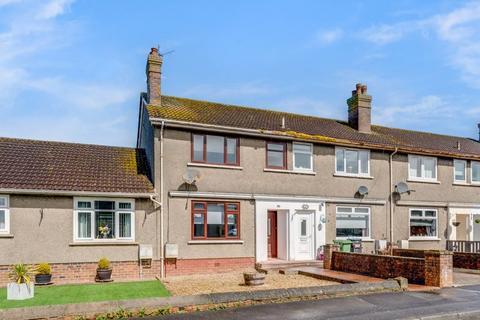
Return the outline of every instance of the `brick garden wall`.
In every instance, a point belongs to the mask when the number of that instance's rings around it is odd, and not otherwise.
[[[466,253],[454,252],[453,257],[453,267],[456,268],[471,269],[480,270],[480,253]]]
[[[361,274],[385,279],[399,277],[407,278],[410,283],[425,284],[425,259],[406,257],[400,257],[380,255],[352,253],[338,252],[333,252],[332,259],[331,269],[339,271]]]
[[[189,274],[206,273],[225,272],[236,271],[248,268],[253,268],[255,264],[255,259],[252,257],[246,257],[242,258],[227,258],[205,259],[191,259],[171,260],[167,259],[166,264],[166,276],[185,275]]]
[[[420,258],[425,258],[425,250],[415,249],[402,249],[394,248],[393,251],[393,256],[409,257]]]

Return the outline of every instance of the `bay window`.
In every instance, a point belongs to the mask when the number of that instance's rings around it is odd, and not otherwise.
[[[313,155],[312,157],[313,149],[313,145],[308,143],[299,143],[293,142],[293,166],[294,170],[303,171],[313,171]]]
[[[463,160],[454,159],[454,182],[466,183],[467,182],[466,171],[467,165],[467,161]]]
[[[9,200],[8,196],[0,196],[0,234],[8,234],[10,231],[10,221],[9,204]]]
[[[471,180],[473,184],[480,184],[480,162],[472,161],[471,164]]]
[[[410,229],[410,238],[437,238],[437,210],[431,209],[410,209],[410,217],[409,221]]]
[[[215,239],[219,240],[224,239],[239,239],[240,235],[239,233],[240,213],[240,204],[237,202],[223,202],[201,201],[192,201],[192,239]]]
[[[336,235],[337,239],[357,238],[364,239],[368,239],[371,237],[370,228],[370,207],[345,207],[341,206],[336,208]]]
[[[437,181],[437,159],[434,157],[421,156],[413,155],[408,155],[409,178],[410,180]]]
[[[210,164],[227,165],[239,165],[239,156],[238,152],[239,144],[239,140],[235,138],[214,135],[196,134],[192,134],[192,162],[206,163]]]
[[[369,150],[361,150],[342,148],[335,148],[336,160],[336,174],[358,176],[369,176],[370,172],[370,154]]]
[[[266,167],[274,169],[287,169],[287,150],[286,143],[278,142],[267,142],[266,149]]]
[[[132,240],[134,239],[134,228],[135,224],[134,215],[134,200],[128,200],[92,199],[76,199],[74,215],[75,216],[74,229],[76,240]]]

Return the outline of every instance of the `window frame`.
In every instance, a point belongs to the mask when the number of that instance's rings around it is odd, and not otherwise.
[[[408,154],[408,180],[414,181],[429,182],[438,182],[438,161],[437,157],[420,155],[412,154]],[[421,177],[412,177],[411,174],[411,160],[412,158],[416,158],[423,159],[427,158],[429,159],[433,159],[435,164],[435,178],[425,178],[425,167],[423,161],[421,163]]]
[[[286,142],[272,141],[266,141],[265,148],[265,167],[269,169],[286,170],[287,170],[288,166],[287,161],[288,147]],[[283,147],[283,152],[282,150],[283,156],[283,166],[270,166],[268,162],[268,157],[269,147],[268,149],[269,144],[273,144],[282,145]],[[280,152],[278,151],[273,151],[276,152]]]
[[[135,241],[135,231],[136,227],[135,212],[135,199],[109,198],[75,198],[74,200],[73,229],[73,236],[74,242],[130,242]],[[115,226],[115,236],[112,238],[96,238],[95,236],[97,228],[96,223],[96,211],[110,211],[114,212]],[[90,213],[91,232],[90,237],[78,237],[78,214],[82,212]],[[119,237],[120,218],[119,220],[120,213],[126,213],[130,214],[131,224],[131,237]],[[110,201],[115,202],[115,206],[113,210],[95,209],[95,201]],[[78,208],[78,202],[90,202],[90,208]],[[119,203],[130,203],[131,205],[129,209],[121,209]]]
[[[191,240],[202,240],[215,241],[236,240],[240,240],[241,225],[241,215],[240,202],[236,201],[223,201],[201,200],[191,200],[190,204],[191,206]],[[224,204],[224,237],[208,237],[208,204]],[[194,217],[195,213],[202,213],[204,217],[204,237],[194,236]],[[237,236],[228,236],[228,214],[235,214],[237,217]],[[201,210],[195,210],[195,205],[197,202],[205,205],[205,209]],[[237,205],[237,210],[228,210],[228,204],[233,204]]]
[[[5,199],[5,204],[4,206],[0,206],[0,210],[4,210],[5,214],[5,227],[4,229],[0,229],[0,235],[10,234],[10,210],[9,195],[0,195],[0,198]]]
[[[337,207],[336,205],[335,218],[335,239],[339,240],[356,239],[367,240],[371,240],[372,238],[372,224],[371,207],[365,206],[352,206],[338,205]],[[339,214],[362,215],[368,215],[368,236],[362,237],[338,237],[337,234],[337,215]],[[347,208],[352,209],[351,213],[340,212],[340,214],[338,211],[339,208]],[[359,209],[357,208],[368,209],[368,213],[357,213],[356,214],[355,209]]]
[[[439,238],[439,228],[438,211],[437,209],[429,208],[409,208],[409,212],[408,227],[409,240],[438,240]],[[411,233],[411,224],[412,214],[411,216],[412,211],[422,211],[422,217],[414,217],[414,219],[423,219],[434,219],[435,221],[435,236],[412,236]],[[434,211],[435,213],[435,217],[426,217],[425,214],[426,211]]]
[[[453,179],[454,183],[461,183],[466,184],[468,179],[467,180],[468,164],[467,160],[458,159],[454,159],[453,162]],[[463,180],[457,180],[456,177],[456,173],[455,164],[457,163],[463,163],[464,165],[464,175],[465,179]],[[480,181],[478,182],[479,184],[480,182]]]
[[[343,147],[335,147],[335,159],[334,163],[335,169],[335,175],[347,176],[356,177],[370,177],[371,167],[370,169],[371,163],[371,153],[369,149],[363,149]],[[346,168],[347,167],[346,162],[346,154],[345,156],[346,151],[354,151],[358,152],[358,173],[347,173]],[[361,173],[361,163],[360,152],[363,152],[362,151],[367,153],[367,173]],[[337,151],[339,150],[343,150],[343,163],[344,171],[338,171],[337,164]]]
[[[470,161],[470,180],[472,185],[480,185],[480,180],[476,181],[473,180],[473,165],[476,164],[480,165],[480,161],[472,161],[474,160]]]
[[[191,133],[191,163],[199,163],[212,165],[227,166],[240,166],[240,138],[238,137],[229,136],[212,134],[202,133]],[[214,136],[223,138],[224,152],[224,156],[223,163],[207,162],[207,136]],[[196,160],[194,157],[194,136],[203,136],[203,160]],[[234,163],[228,161],[228,156],[227,151],[228,139],[236,140],[236,146],[235,150],[236,154],[236,158]]]
[[[311,143],[297,142],[293,142],[292,145],[293,165],[293,169],[294,171],[305,172],[312,172],[314,171],[313,158],[314,145]],[[305,169],[303,168],[297,168],[296,166],[295,147],[300,145],[307,146],[311,147],[310,148],[310,152],[309,153],[303,152],[298,152],[304,154],[309,154],[310,158],[310,168]]]

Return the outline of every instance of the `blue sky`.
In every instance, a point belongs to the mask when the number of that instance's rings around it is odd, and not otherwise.
[[[346,119],[346,100],[357,82],[366,82],[373,97],[373,120],[375,124],[477,138],[480,118],[480,1],[474,1],[296,1],[196,1],[32,0],[0,0],[0,136],[17,137],[130,146],[135,146],[139,92],[145,89],[145,61],[150,47],[160,45],[160,51],[175,50],[164,58],[162,92],[166,94],[336,118]]]

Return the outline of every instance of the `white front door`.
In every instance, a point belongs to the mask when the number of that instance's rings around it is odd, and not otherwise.
[[[295,240],[294,253],[295,251],[295,260],[310,260],[314,259],[314,211],[297,211],[294,215],[293,224],[293,228]]]

